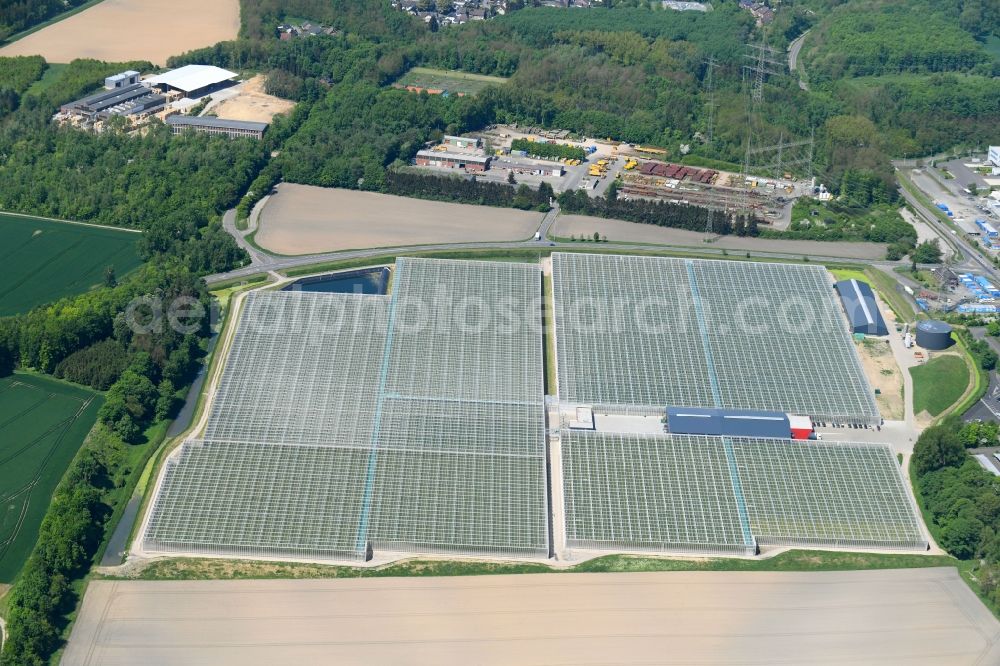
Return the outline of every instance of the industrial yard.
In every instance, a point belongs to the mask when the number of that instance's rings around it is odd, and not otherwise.
[[[567,131],[497,126],[467,137],[445,136],[441,142],[418,152],[414,164],[418,169],[464,174],[475,174],[478,180],[525,183],[533,187],[547,181],[557,192],[580,189],[592,196],[602,196],[612,182],[618,181],[619,196],[688,203],[724,212],[752,208],[762,221],[783,229],[790,223],[792,202],[801,196],[815,194],[812,180],[795,180],[791,173],[779,178],[767,178],[670,162],[667,150],[607,140],[570,137]]]
[[[192,131],[238,138],[262,138],[273,116],[290,110],[295,104],[263,93],[264,76],[258,75],[246,81],[238,81],[238,73],[208,65],[186,65],[164,72],[144,75],[138,71],[128,70],[105,78],[103,90],[61,105],[52,120],[57,123],[100,133],[110,126],[126,129],[134,134],[143,133],[151,120],[157,119],[166,123],[175,134]]]
[[[359,295],[296,291],[252,291],[243,298],[228,357],[206,419],[163,466],[133,556],[193,555],[375,564],[414,555],[571,562],[608,552],[643,552],[751,557],[790,547],[925,552],[929,542],[893,451],[876,433],[883,421],[850,335],[864,325],[842,291],[844,315],[828,272],[817,266],[557,253],[544,265],[398,258],[389,294]],[[542,310],[552,309],[555,356],[545,361]],[[556,392],[545,396],[545,364],[556,367]],[[554,283],[550,302],[542,300],[543,267]]]
[[[68,63],[77,58],[89,58],[109,62],[147,61],[163,66],[170,56],[235,38],[239,30],[239,0],[217,0],[207,3],[196,0],[105,0],[87,9],[16,41],[0,49],[0,56],[41,55],[50,63]]]

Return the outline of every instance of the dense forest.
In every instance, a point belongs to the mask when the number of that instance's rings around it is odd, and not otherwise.
[[[992,72],[991,57],[970,33],[943,17],[898,4],[872,5],[866,12],[849,5],[837,9],[831,17],[823,21],[810,41],[810,49],[806,55],[806,67],[812,82],[830,81],[847,76],[872,76],[910,72],[937,72],[974,71],[988,75]]]
[[[313,104],[307,120],[268,170],[269,180],[383,189],[386,170],[408,161],[423,142],[437,137],[439,132],[460,132],[503,121],[569,129],[580,134],[662,146],[677,160],[681,144],[689,145],[693,156],[739,163],[745,151],[747,127],[742,73],[746,43],[759,39],[752,17],[733,2],[719,2],[709,14],[617,6],[610,11],[567,11],[531,7],[488,21],[433,32],[378,3],[355,0],[336,2],[272,0],[244,8],[243,38],[173,58],[173,64],[198,62],[268,71],[270,91]],[[807,1],[782,6],[769,40],[780,47],[812,26],[804,55],[814,90],[802,92],[793,77],[773,77],[764,89],[758,143],[816,134],[815,173],[835,192],[875,179],[893,200],[896,190],[889,158],[933,153],[956,145],[988,141],[1000,116],[1000,81],[992,76],[996,61],[979,40],[991,31],[989,2],[978,13],[986,18],[972,30],[968,18],[974,3],[930,5],[921,0],[877,3]],[[511,77],[506,85],[489,87],[474,98],[423,99],[418,95],[405,96],[384,87],[416,65]],[[342,36],[279,42],[269,28],[287,16],[308,16],[346,30]],[[706,60],[714,56],[715,120],[713,143],[697,139],[707,131]],[[846,51],[851,59],[833,67],[834,56]]]
[[[996,423],[963,423],[953,418],[925,430],[915,444],[911,468],[917,493],[938,544],[958,559],[975,561],[975,579],[983,594],[994,609],[1000,608],[1000,479],[985,470],[966,452],[967,448],[997,446],[1000,442]]]

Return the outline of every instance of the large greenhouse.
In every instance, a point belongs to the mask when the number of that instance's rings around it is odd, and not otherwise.
[[[262,290],[247,293],[204,428],[167,459],[142,535],[145,552],[362,562],[416,553],[542,559],[561,551],[709,553],[748,556],[765,547],[800,546],[920,550],[928,544],[892,450],[884,445],[668,433],[669,411],[746,410],[746,420],[772,413],[808,415],[816,422],[871,428],[880,416],[824,269],[814,266],[556,253],[552,257],[553,301],[544,304],[541,266],[528,264],[399,258],[389,296]],[[546,421],[565,408],[605,414],[586,431]],[[553,348],[557,395],[544,396],[545,335]],[[542,328],[544,309],[552,308],[554,331]],[[565,539],[552,543],[553,520]]]

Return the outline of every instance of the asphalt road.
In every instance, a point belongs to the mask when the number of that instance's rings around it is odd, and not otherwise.
[[[804,44],[804,41],[809,32],[809,29],[788,45],[788,60],[790,72],[798,75],[799,87],[803,90],[809,91],[806,73],[804,67],[799,70],[798,63],[798,56]]]
[[[952,568],[851,572],[716,572],[534,575],[303,580],[170,581],[91,581],[62,660],[63,666],[180,665],[189,666],[355,664],[699,664],[703,666],[738,664],[844,664],[985,666],[1000,663],[1000,626]]]
[[[243,233],[235,228],[235,211],[227,211],[223,218],[224,227],[251,256],[252,261],[250,265],[224,273],[205,276],[206,283],[210,285],[263,273],[343,260],[388,256],[405,253],[472,250],[500,250],[523,249],[579,248],[579,244],[547,240],[546,235],[555,220],[555,213],[551,213],[545,217],[540,228],[542,237],[540,241],[458,243],[366,249],[289,257],[278,257],[267,254],[250,246]],[[652,247],[647,244],[623,243],[602,243],[600,249],[622,251],[673,250],[723,256],[725,250],[708,247],[673,246],[667,245]],[[752,256],[764,258],[802,260],[802,254],[754,251]],[[840,263],[853,261],[847,257],[838,257],[814,254],[808,254],[809,258],[818,262]],[[877,262],[875,264],[889,271],[904,262]]]

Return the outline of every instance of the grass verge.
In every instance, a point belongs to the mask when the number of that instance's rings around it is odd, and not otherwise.
[[[974,379],[973,388],[966,393],[962,399],[943,415],[953,414],[962,415],[983,397],[989,386],[990,380],[987,372],[983,370],[970,352],[962,334],[955,333],[957,345]]]
[[[137,575],[142,580],[204,580],[326,578],[457,576],[545,573],[587,573],[681,571],[831,571],[958,566],[958,561],[949,556],[933,556],[918,554],[889,554],[791,550],[771,558],[754,560],[729,558],[676,559],[621,555],[610,555],[594,559],[569,568],[557,569],[541,563],[511,563],[433,560],[413,560],[372,568],[297,563],[197,558],[175,558],[154,561]],[[122,579],[114,576],[95,576],[95,578]]]
[[[913,408],[916,415],[926,410],[933,418],[941,415],[960,400],[970,385],[970,372],[966,359],[959,355],[950,354],[933,358],[925,364],[910,369],[914,387]]]

